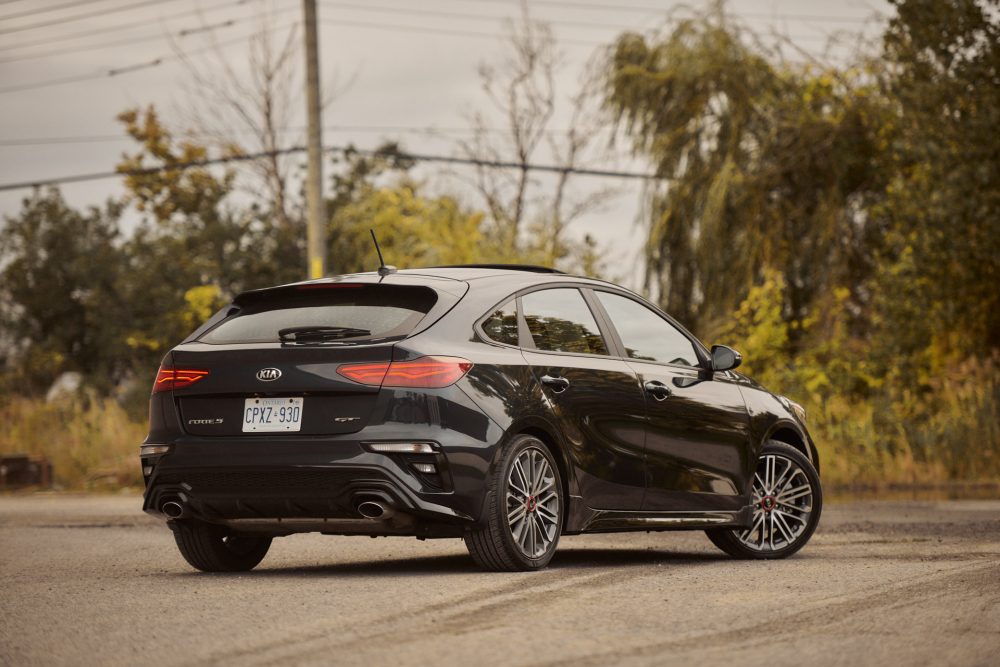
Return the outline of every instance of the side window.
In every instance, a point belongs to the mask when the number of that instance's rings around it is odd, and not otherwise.
[[[521,297],[522,306],[526,322],[536,348],[545,351],[551,351],[608,355],[608,350],[597,324],[581,293],[576,288],[556,288],[532,292]]]
[[[519,344],[516,301],[513,299],[494,310],[483,322],[482,327],[485,334],[494,341],[515,346]]]
[[[697,366],[699,361],[692,342],[671,324],[649,308],[631,299],[619,295],[601,291],[594,291],[608,314],[623,343],[630,358],[691,366]]]

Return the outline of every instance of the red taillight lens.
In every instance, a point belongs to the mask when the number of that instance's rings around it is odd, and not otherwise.
[[[153,393],[183,388],[191,385],[205,377],[210,373],[206,370],[183,369],[165,368],[161,367],[158,372],[153,388]]]
[[[343,365],[337,369],[338,374],[359,383],[374,386],[424,388],[439,388],[449,386],[463,377],[473,366],[472,362],[461,358],[449,357],[432,357],[428,356],[405,362],[400,361]]]
[[[376,386],[380,386],[390,366],[390,362],[385,362],[342,365],[337,369],[337,373],[344,377],[361,384]]]

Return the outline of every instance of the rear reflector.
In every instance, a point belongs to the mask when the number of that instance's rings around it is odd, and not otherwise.
[[[182,369],[165,368],[161,367],[158,372],[153,388],[153,393],[183,388],[191,385],[207,376],[210,372],[206,370]]]
[[[419,454],[435,454],[434,446],[430,443],[402,443],[404,442],[392,443],[378,442],[376,443],[365,443],[365,446],[372,451],[382,453]]]
[[[461,358],[428,356],[408,361],[400,361],[343,365],[338,368],[337,373],[358,383],[372,386],[414,388],[439,388],[449,386],[463,377],[473,366],[472,362]]]

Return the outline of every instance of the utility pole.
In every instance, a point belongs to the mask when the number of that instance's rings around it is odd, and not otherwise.
[[[326,233],[322,194],[322,157],[321,106],[317,31],[317,12],[315,0],[303,0],[306,68],[307,136],[307,174],[306,185],[307,207],[307,272],[310,279],[320,278],[326,275]]]

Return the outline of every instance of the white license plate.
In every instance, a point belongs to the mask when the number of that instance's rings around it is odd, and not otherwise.
[[[303,409],[303,398],[253,398],[245,400],[242,432],[298,432],[301,428]]]

